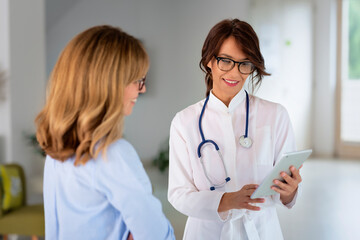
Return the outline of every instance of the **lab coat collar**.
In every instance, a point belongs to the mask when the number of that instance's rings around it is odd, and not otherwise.
[[[246,96],[246,94],[244,90],[244,88],[242,88],[233,98],[230,102],[228,107],[219,99],[212,93],[212,89],[210,92],[209,99],[209,106],[211,106],[217,109],[218,110],[223,111],[227,113],[229,113],[233,112],[240,103],[243,102]]]

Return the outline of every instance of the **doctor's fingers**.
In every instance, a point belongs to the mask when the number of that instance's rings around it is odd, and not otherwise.
[[[248,185],[244,185],[241,189],[240,191],[242,190],[249,191],[247,190],[252,190],[253,191],[257,189],[259,185],[257,184],[246,184]]]
[[[241,195],[249,196],[257,189],[258,185],[256,184],[247,184],[249,185],[245,185],[239,190],[235,192],[239,193]]]
[[[256,189],[254,188],[252,189],[242,189],[237,192],[239,195],[240,196],[244,196],[249,198],[253,193]]]
[[[288,183],[286,184],[293,185],[297,185],[297,180],[294,176],[293,174],[293,176],[289,176],[289,175],[283,172],[282,174],[281,172],[281,176],[284,178],[285,182],[285,184]],[[281,183],[283,182],[280,181],[275,179],[274,182],[277,181]],[[277,182],[276,184],[278,185]]]
[[[246,209],[250,210],[257,211],[261,210],[260,207],[252,205],[248,203],[244,203],[242,207],[239,208],[242,209]]]
[[[302,166],[298,169],[294,168],[296,167],[291,166],[290,168],[291,174],[292,172],[292,176],[297,182],[301,182],[302,180],[300,173],[300,168],[303,166],[301,165]]]
[[[290,192],[294,191],[293,190],[295,185],[295,189],[297,185],[296,184],[294,181],[295,180],[291,180],[294,182],[288,183],[290,182],[285,183],[280,181],[276,179],[273,182],[280,188],[273,187],[271,188],[277,192],[279,192],[275,190],[279,190],[279,188],[282,190]]]
[[[283,189],[276,187],[272,186],[274,187],[271,187],[273,190],[281,195],[288,196],[289,195],[289,191],[287,191]]]
[[[249,197],[247,201],[249,203],[264,203],[265,201],[265,199],[264,198],[260,198],[252,199]]]
[[[297,168],[291,167],[290,169],[292,173],[292,175],[290,176],[285,172],[281,172],[281,177],[283,177],[286,182],[291,185],[295,185],[297,186],[299,182],[303,181],[302,180],[298,170],[295,169]]]
[[[247,207],[251,206],[255,206],[250,204],[263,203],[265,202],[265,199],[262,198],[252,199],[249,197],[243,197],[241,198],[236,199],[234,203],[233,208],[238,209],[245,209],[243,208],[250,209]],[[254,210],[253,208],[250,210]]]

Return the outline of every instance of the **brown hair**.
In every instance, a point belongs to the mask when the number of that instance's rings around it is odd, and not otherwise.
[[[223,43],[228,37],[233,36],[248,59],[253,63],[255,67],[255,71],[252,73],[251,78],[252,89],[258,88],[261,84],[264,75],[271,75],[265,71],[264,59],[260,51],[259,41],[257,36],[255,32],[251,26],[247,23],[243,21],[236,19],[231,20],[227,19],[216,24],[210,31],[204,43],[202,50],[202,57],[199,65],[202,71],[206,72],[205,81],[207,87],[206,94],[207,97],[213,86],[213,81],[212,77],[211,70],[207,65],[215,55],[217,55]]]
[[[139,79],[147,73],[149,64],[148,55],[139,41],[118,28],[110,26],[96,26],[82,32],[69,42],[62,52],[51,74],[47,91],[47,100],[45,106],[35,119],[37,127],[37,140],[45,152],[56,160],[64,161],[75,154],[75,165],[84,164],[89,160],[96,157],[102,149],[106,154],[106,148],[113,142],[122,137],[123,121],[123,102],[124,88],[129,84]]]

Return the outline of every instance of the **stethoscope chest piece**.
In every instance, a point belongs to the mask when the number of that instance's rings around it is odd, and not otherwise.
[[[252,141],[249,137],[245,137],[245,135],[242,135],[239,139],[239,141],[240,145],[246,148],[250,148],[252,145]]]

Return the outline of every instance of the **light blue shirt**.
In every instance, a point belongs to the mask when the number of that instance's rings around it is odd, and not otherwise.
[[[173,228],[163,213],[160,201],[153,196],[151,184],[149,179],[135,150],[130,143],[122,138],[109,146],[105,160],[100,152],[98,157],[89,161],[84,165],[74,166],[74,157],[62,162],[53,159],[47,155],[44,173],[44,198],[46,239],[52,240],[91,239],[97,240],[108,239],[117,239],[126,240],[130,231],[136,240],[145,239],[149,240],[174,239]]]

